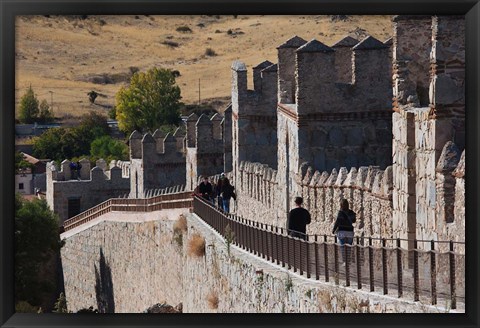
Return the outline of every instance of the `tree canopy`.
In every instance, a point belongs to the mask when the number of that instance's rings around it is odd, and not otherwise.
[[[40,277],[42,270],[45,270],[51,260],[59,251],[62,245],[59,235],[58,218],[50,209],[45,200],[35,199],[32,201],[25,201],[20,194],[17,194],[15,201],[15,292],[16,302],[21,301],[26,301],[30,304],[35,305],[40,305],[43,294],[54,292],[55,276],[51,279],[45,280]]]
[[[180,89],[175,83],[175,77],[171,70],[159,68],[154,68],[144,72],[137,72],[132,76],[129,87],[122,87],[116,95],[116,115],[119,125],[119,129],[126,133],[127,135],[136,130],[143,132],[152,132],[163,125],[175,124],[176,126],[180,121],[180,100],[181,98]]]
[[[68,158],[86,156],[90,155],[91,144],[94,140],[102,136],[108,135],[110,130],[105,116],[91,112],[82,116],[79,125],[73,128],[53,128],[48,130],[34,140],[33,149],[35,156],[39,158],[46,158],[58,161],[62,161]]]
[[[98,138],[94,140],[91,144],[91,148],[90,153],[94,160],[98,159],[103,158],[107,163],[114,159],[117,160],[128,160],[129,156],[129,149],[126,144],[122,142],[105,135]]]
[[[20,122],[28,124],[34,123],[38,116],[39,112],[39,102],[33,90],[30,86],[22,97],[20,101],[19,114],[19,118]]]

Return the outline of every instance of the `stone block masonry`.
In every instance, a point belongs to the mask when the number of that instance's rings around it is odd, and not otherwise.
[[[444,312],[448,310],[441,305],[435,307],[391,297],[308,279],[250,254],[228,243],[194,214],[187,214],[187,230],[180,239],[174,233],[174,223],[181,210],[147,213],[110,213],[85,226],[63,233],[66,243],[61,252],[68,309],[72,311],[91,306],[108,313],[141,313],[154,304],[165,302],[173,304],[183,303],[183,313],[385,313]],[[188,251],[189,242],[195,233],[205,239],[205,255],[195,256]]]

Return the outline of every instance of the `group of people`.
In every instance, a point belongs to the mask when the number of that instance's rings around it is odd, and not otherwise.
[[[215,205],[226,213],[230,213],[230,202],[232,198],[236,201],[236,195],[234,189],[234,187],[224,173],[222,173],[218,181],[213,185],[209,180],[209,176],[204,176],[202,181],[198,187],[198,192],[201,197]]]
[[[222,173],[217,183],[212,185],[208,176],[204,176],[202,181],[198,187],[198,193],[201,197],[215,205],[226,213],[230,213],[230,199],[236,200],[236,195],[233,187],[227,177]],[[332,233],[336,235],[342,248],[343,265],[345,265],[349,249],[343,245],[353,245],[354,229],[353,225],[356,221],[356,213],[349,208],[349,203],[347,199],[341,199],[340,204],[340,209],[337,215],[333,228]],[[289,211],[286,224],[288,233],[290,236],[307,240],[306,226],[311,223],[311,216],[308,210],[303,207],[303,197],[296,197],[294,202],[296,207]]]
[[[337,215],[333,228],[332,233],[336,235],[342,248],[342,253],[343,265],[345,265],[349,252],[349,248],[344,246],[345,244],[352,245],[354,234],[354,229],[353,225],[356,221],[356,213],[349,208],[349,202],[345,199],[341,199],[340,204],[340,209]],[[296,207],[289,212],[287,220],[287,226],[288,234],[293,237],[301,238],[306,240],[306,227],[311,221],[310,213],[306,209],[302,207],[303,201],[303,197],[296,197],[295,201]]]

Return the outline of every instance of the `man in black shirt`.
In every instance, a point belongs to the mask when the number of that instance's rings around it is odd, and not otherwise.
[[[288,234],[293,237],[301,238],[306,240],[306,225],[311,223],[311,218],[310,214],[307,209],[302,208],[303,201],[303,197],[296,197],[295,202],[297,207],[291,210],[288,215],[287,224]]]
[[[202,197],[206,200],[210,201],[210,198],[213,192],[213,188],[210,182],[209,183],[209,179],[206,175],[205,177],[204,175],[203,182],[199,184],[198,191]]]

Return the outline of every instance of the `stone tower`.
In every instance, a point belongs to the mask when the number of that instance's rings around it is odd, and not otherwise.
[[[438,239],[438,226],[443,226],[447,223],[438,221],[454,214],[445,216],[445,209],[439,212],[436,204],[439,200],[437,174],[450,171],[454,165],[443,160],[438,163],[446,142],[453,142],[459,150],[450,145],[444,150],[448,156],[458,158],[465,145],[465,59],[464,16],[394,16],[393,82],[394,86],[393,142],[394,194],[393,213],[394,233],[396,237],[414,239]],[[401,247],[413,248],[413,243]],[[449,198],[448,193],[442,196],[444,200]],[[451,179],[446,175],[445,182]]]
[[[276,115],[277,93],[277,65],[271,63],[267,61],[261,63],[253,68],[254,82],[254,90],[248,90],[247,85],[247,70],[245,64],[239,61],[235,61],[232,65],[232,166],[235,175],[238,171],[239,166],[241,161],[261,162],[276,168],[277,158],[277,136],[276,132],[277,120]]]
[[[376,165],[383,169],[390,164],[389,155],[391,151],[391,81],[389,57],[389,47],[372,37],[368,37],[358,43],[352,38],[345,38],[336,44],[336,50],[314,39],[294,49],[294,45],[303,44],[303,39],[295,37],[278,48],[279,67],[278,142],[278,186],[285,189],[279,192],[283,196],[281,212],[288,211],[291,205],[289,196],[302,193],[295,177],[303,175],[309,165],[313,170],[328,171],[342,167],[350,168],[365,165]],[[294,97],[289,97],[291,84],[295,86]],[[290,79],[293,70],[294,82]]]

